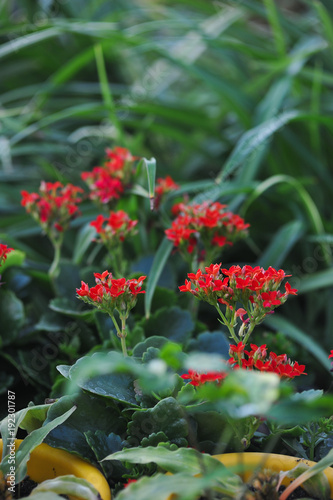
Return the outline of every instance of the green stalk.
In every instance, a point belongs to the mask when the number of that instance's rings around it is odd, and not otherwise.
[[[223,314],[218,305],[215,305],[215,307],[220,316],[222,320],[222,323],[227,327],[232,338],[236,343],[237,345],[239,341],[239,340],[234,330],[233,326],[230,325],[226,318]]]
[[[101,91],[104,103],[108,111],[110,121],[114,126],[117,133],[117,143],[121,145],[124,141],[123,140],[123,131],[119,120],[117,116],[116,111],[115,104],[111,93],[106,70],[104,57],[103,54],[103,50],[101,44],[96,44],[94,48],[97,70],[100,83]]]
[[[51,280],[54,281],[54,279],[58,276],[59,272],[59,265],[61,253],[61,249],[63,238],[62,238],[55,242],[52,238],[51,241],[52,242],[54,249],[54,256],[53,261],[50,268],[49,269],[48,273]]]
[[[126,345],[125,336],[126,338],[126,328],[125,324],[126,322],[126,318],[122,317],[121,318],[122,326],[122,330],[120,330],[119,326],[113,314],[109,313],[111,319],[115,327],[117,332],[117,336],[120,338],[121,342],[122,351],[124,356],[128,356]]]

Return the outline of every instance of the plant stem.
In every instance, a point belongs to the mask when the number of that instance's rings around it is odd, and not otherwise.
[[[128,356],[126,345],[125,336],[126,338],[126,327],[125,325],[126,321],[126,317],[121,317],[122,326],[122,330],[120,330],[119,326],[114,316],[114,315],[109,313],[109,314],[117,332],[117,336],[120,338],[121,342],[122,351],[124,356]]]
[[[228,322],[226,318],[223,314],[218,305],[215,305],[215,307],[222,320],[222,323],[228,328],[230,335],[235,342],[237,345],[239,341],[239,340],[236,334],[232,325]]]
[[[52,281],[58,276],[59,272],[59,265],[61,253],[62,239],[61,239],[57,241],[51,240],[54,248],[54,256],[53,261],[50,268],[48,272],[49,276]]]

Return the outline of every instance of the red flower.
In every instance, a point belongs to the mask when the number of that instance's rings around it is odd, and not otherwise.
[[[38,193],[29,193],[26,191],[21,191],[22,198],[21,203],[26,209],[43,228],[49,236],[57,237],[57,233],[65,231],[68,227],[70,222],[79,212],[78,205],[82,200],[78,195],[84,191],[80,187],[71,184],[63,185],[58,181],[53,183],[42,181]]]
[[[137,220],[131,220],[127,213],[122,210],[110,212],[109,217],[105,217],[102,215],[98,215],[96,219],[89,224],[94,227],[95,227],[96,231],[100,236],[100,241],[109,247],[113,247],[119,243],[124,241],[130,235],[134,234],[134,229],[138,222]]]
[[[286,294],[291,295],[297,295],[297,289],[290,288],[292,287],[290,286],[289,282],[286,282],[285,285]]]
[[[107,270],[102,273],[94,273],[96,284],[94,287],[89,288],[88,284],[82,281],[81,284],[81,288],[77,289],[76,290],[78,298],[91,305],[93,305],[102,310],[112,315],[116,308],[121,315],[127,315],[130,310],[134,307],[137,301],[137,295],[146,292],[142,290],[142,284],[146,277],[147,276],[141,276],[137,279],[130,279],[126,280],[125,278],[115,279]]]
[[[329,356],[327,357],[329,358],[333,358],[333,350],[331,350],[331,352]]]
[[[0,244],[0,266],[5,262],[9,253],[14,250],[13,248],[9,248],[8,246],[4,244]]]
[[[199,373],[194,370],[189,369],[187,374],[184,374],[180,376],[185,380],[191,380],[190,384],[196,386],[202,385],[203,384],[207,382],[219,382],[225,378],[227,374],[224,372],[217,372]]]
[[[174,206],[172,212],[177,215],[170,228],[165,231],[167,238],[172,241],[175,247],[179,247],[181,251],[186,251],[191,253],[197,246],[200,240],[204,248],[220,248],[226,245],[232,245],[234,241],[246,235],[249,225],[245,223],[243,219],[230,212],[225,211],[226,205],[223,205],[218,202],[203,202],[205,203],[188,205],[181,203]]]
[[[103,204],[107,204],[119,199],[122,194],[131,181],[133,174],[133,164],[137,157],[134,157],[126,148],[116,147],[113,150],[107,149],[106,154],[107,158],[102,166],[94,167],[91,172],[83,172],[80,177],[87,183],[90,190],[90,199],[99,201]]]
[[[256,370],[264,372],[268,372],[275,373],[282,378],[291,379],[295,377],[295,376],[306,375],[305,371],[305,365],[299,365],[297,361],[292,362],[288,359],[286,354],[278,355],[273,352],[268,353],[267,350],[266,345],[258,346],[254,344],[251,344],[251,351],[245,351],[241,342],[237,345],[230,346],[230,355],[235,354],[229,360],[229,364],[232,365],[233,369],[239,369],[240,365],[244,369]]]
[[[130,484],[137,482],[137,481],[136,479],[132,479],[130,477],[124,485],[124,488],[128,487]]]
[[[281,296],[278,291],[271,291],[269,292],[263,292],[261,293],[261,297],[264,302],[263,303],[263,307],[268,308],[272,307],[275,305],[280,305],[281,303],[281,299],[280,301],[279,296]]]
[[[172,191],[178,190],[180,186],[179,186],[169,175],[164,178],[158,178],[156,183],[155,190],[155,206],[157,209],[160,205],[162,200],[165,195],[166,194]]]

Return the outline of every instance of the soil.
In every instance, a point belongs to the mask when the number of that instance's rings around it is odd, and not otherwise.
[[[16,485],[15,489],[15,493],[13,496],[14,499],[18,499],[22,497],[27,497],[31,492],[37,485],[39,483],[34,482],[29,478],[25,478],[20,484]]]

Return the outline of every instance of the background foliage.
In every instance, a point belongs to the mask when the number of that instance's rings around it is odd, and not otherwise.
[[[281,267],[294,276],[291,282],[301,293],[267,321],[260,333],[268,344],[307,364],[308,377],[303,384],[327,389],[330,383],[327,354],[332,347],[332,251],[333,235],[331,206],[333,183],[331,164],[333,11],[330,1],[200,1],[167,2],[143,0],[109,1],[50,0],[10,2],[0,1],[1,74],[0,89],[0,241],[24,252],[25,260],[7,257],[10,265],[2,272],[5,283],[1,290],[1,392],[11,386],[17,390],[23,407],[31,399],[40,402],[49,395],[58,362],[71,363],[107,338],[109,326],[105,319],[79,308],[73,292],[85,275],[97,269],[103,255],[92,246],[87,224],[98,212],[87,203],[66,237],[61,273],[54,292],[46,275],[52,258],[52,246],[20,205],[20,190],[37,190],[41,179],[81,184],[80,173],[100,163],[105,147],[127,146],[134,155],[157,158],[157,175],[171,174],[181,185],[181,191],[200,201],[211,198],[228,204],[251,224],[250,237],[224,256],[224,264],[247,263]],[[123,202],[127,210],[140,216],[142,229],[128,255],[133,263],[133,271],[147,272],[161,238],[161,231],[147,234],[148,200],[131,197]],[[162,285],[173,288],[182,282],[187,270],[178,258],[169,260]],[[165,301],[171,307],[173,299],[160,291],[152,313]],[[199,319],[205,318],[212,331],[218,326],[203,307],[199,312]],[[164,224],[168,224],[167,202],[162,212]]]

